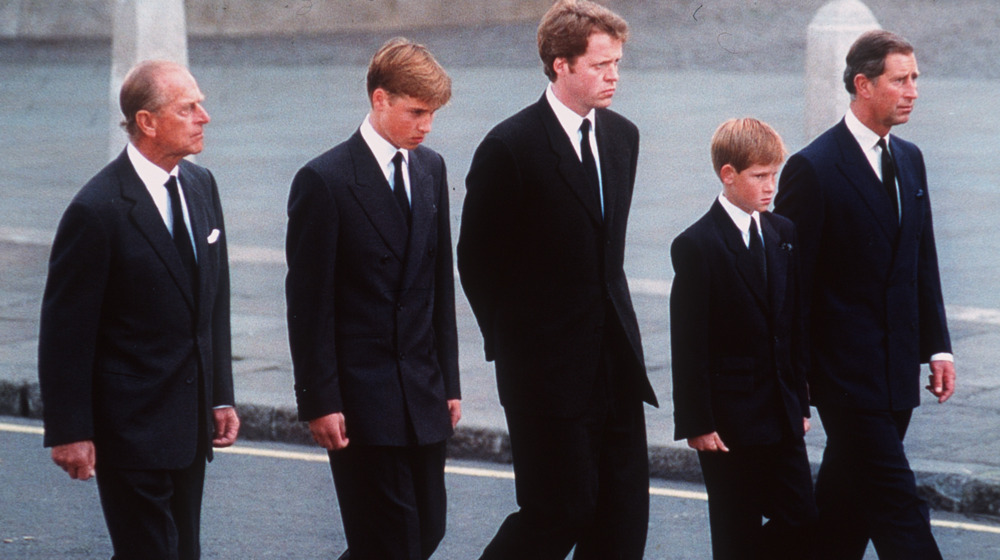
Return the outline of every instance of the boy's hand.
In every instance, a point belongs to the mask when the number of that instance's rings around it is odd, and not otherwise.
[[[687,442],[690,447],[698,451],[705,452],[728,452],[729,450],[715,431],[711,433],[692,438],[688,438]]]

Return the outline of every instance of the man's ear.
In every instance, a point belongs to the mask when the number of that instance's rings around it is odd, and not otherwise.
[[[858,96],[866,99],[871,97],[871,92],[874,82],[873,80],[869,80],[864,74],[858,73],[860,74],[855,75],[853,82]]]
[[[156,137],[156,118],[154,114],[147,110],[139,110],[136,114],[135,121],[138,128],[143,135],[149,137]]]
[[[567,58],[562,57],[558,57],[553,60],[553,70],[557,76],[565,74],[571,72],[571,65]]]

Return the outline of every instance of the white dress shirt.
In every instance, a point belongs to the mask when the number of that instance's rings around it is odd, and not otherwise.
[[[590,120],[590,130],[589,141],[594,158],[597,170],[600,203],[602,216],[604,215],[603,184],[599,152],[596,137],[596,129],[595,112],[593,108],[586,116],[582,117],[559,100],[554,93],[550,82],[546,89],[545,95],[559,122],[569,138],[579,159],[582,161],[581,143],[582,135],[580,128],[584,119]]]
[[[854,115],[853,111],[848,110],[845,116],[845,124],[858,143],[869,162],[877,177],[882,181],[882,168],[881,164],[882,148],[877,144],[882,138],[877,134],[866,126]],[[898,178],[895,190],[897,201],[896,206],[901,214],[902,209],[900,204],[899,197]],[[884,138],[888,150],[889,148],[889,133]]]
[[[740,231],[745,245],[749,248],[750,236],[749,232],[751,221],[756,222],[758,231],[763,245],[763,232],[761,226],[759,213],[756,210],[749,214],[734,204],[726,198],[724,194],[720,194],[718,199],[723,208]]]
[[[376,159],[391,189],[394,188],[395,168],[392,160],[397,152],[401,152],[403,157],[402,166],[403,181],[408,200],[412,201],[408,168],[409,151],[405,149],[395,147],[378,133],[371,124],[369,115],[364,120],[360,127],[360,133]]]
[[[130,142],[125,149],[133,167],[149,193],[163,220],[169,233],[173,236],[173,222],[170,198],[165,185],[171,175],[177,179],[178,190],[180,197],[183,217],[192,246],[196,261],[197,261],[197,246],[194,241],[193,233],[183,188],[178,175],[178,166],[174,167],[169,173],[150,161]]]

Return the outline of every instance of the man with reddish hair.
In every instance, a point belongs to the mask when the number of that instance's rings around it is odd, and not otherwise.
[[[657,403],[646,373],[638,326],[623,268],[626,229],[638,156],[638,131],[633,123],[609,109],[619,78],[618,67],[629,28],[623,19],[606,8],[588,1],[560,0],[544,15],[538,30],[539,53],[550,82],[540,100],[494,127],[476,150],[468,176],[458,251],[460,277],[484,338],[486,359],[495,362],[497,382],[510,436],[519,510],[509,516],[483,554],[483,559],[564,558],[575,545],[575,559],[642,558],[648,521],[648,461],[643,402]]]

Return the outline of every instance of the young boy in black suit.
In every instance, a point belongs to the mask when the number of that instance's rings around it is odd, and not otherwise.
[[[713,135],[711,151],[714,168],[724,187],[709,212],[674,240],[671,249],[674,276],[670,305],[675,437],[697,450],[709,496],[709,512],[714,559],[810,559],[809,536],[817,516],[810,469],[803,437],[809,426],[809,404],[805,374],[802,319],[798,282],[795,231],[791,221],[766,211],[776,191],[776,177],[786,152],[780,136],[767,124],[751,118],[726,120]]]

